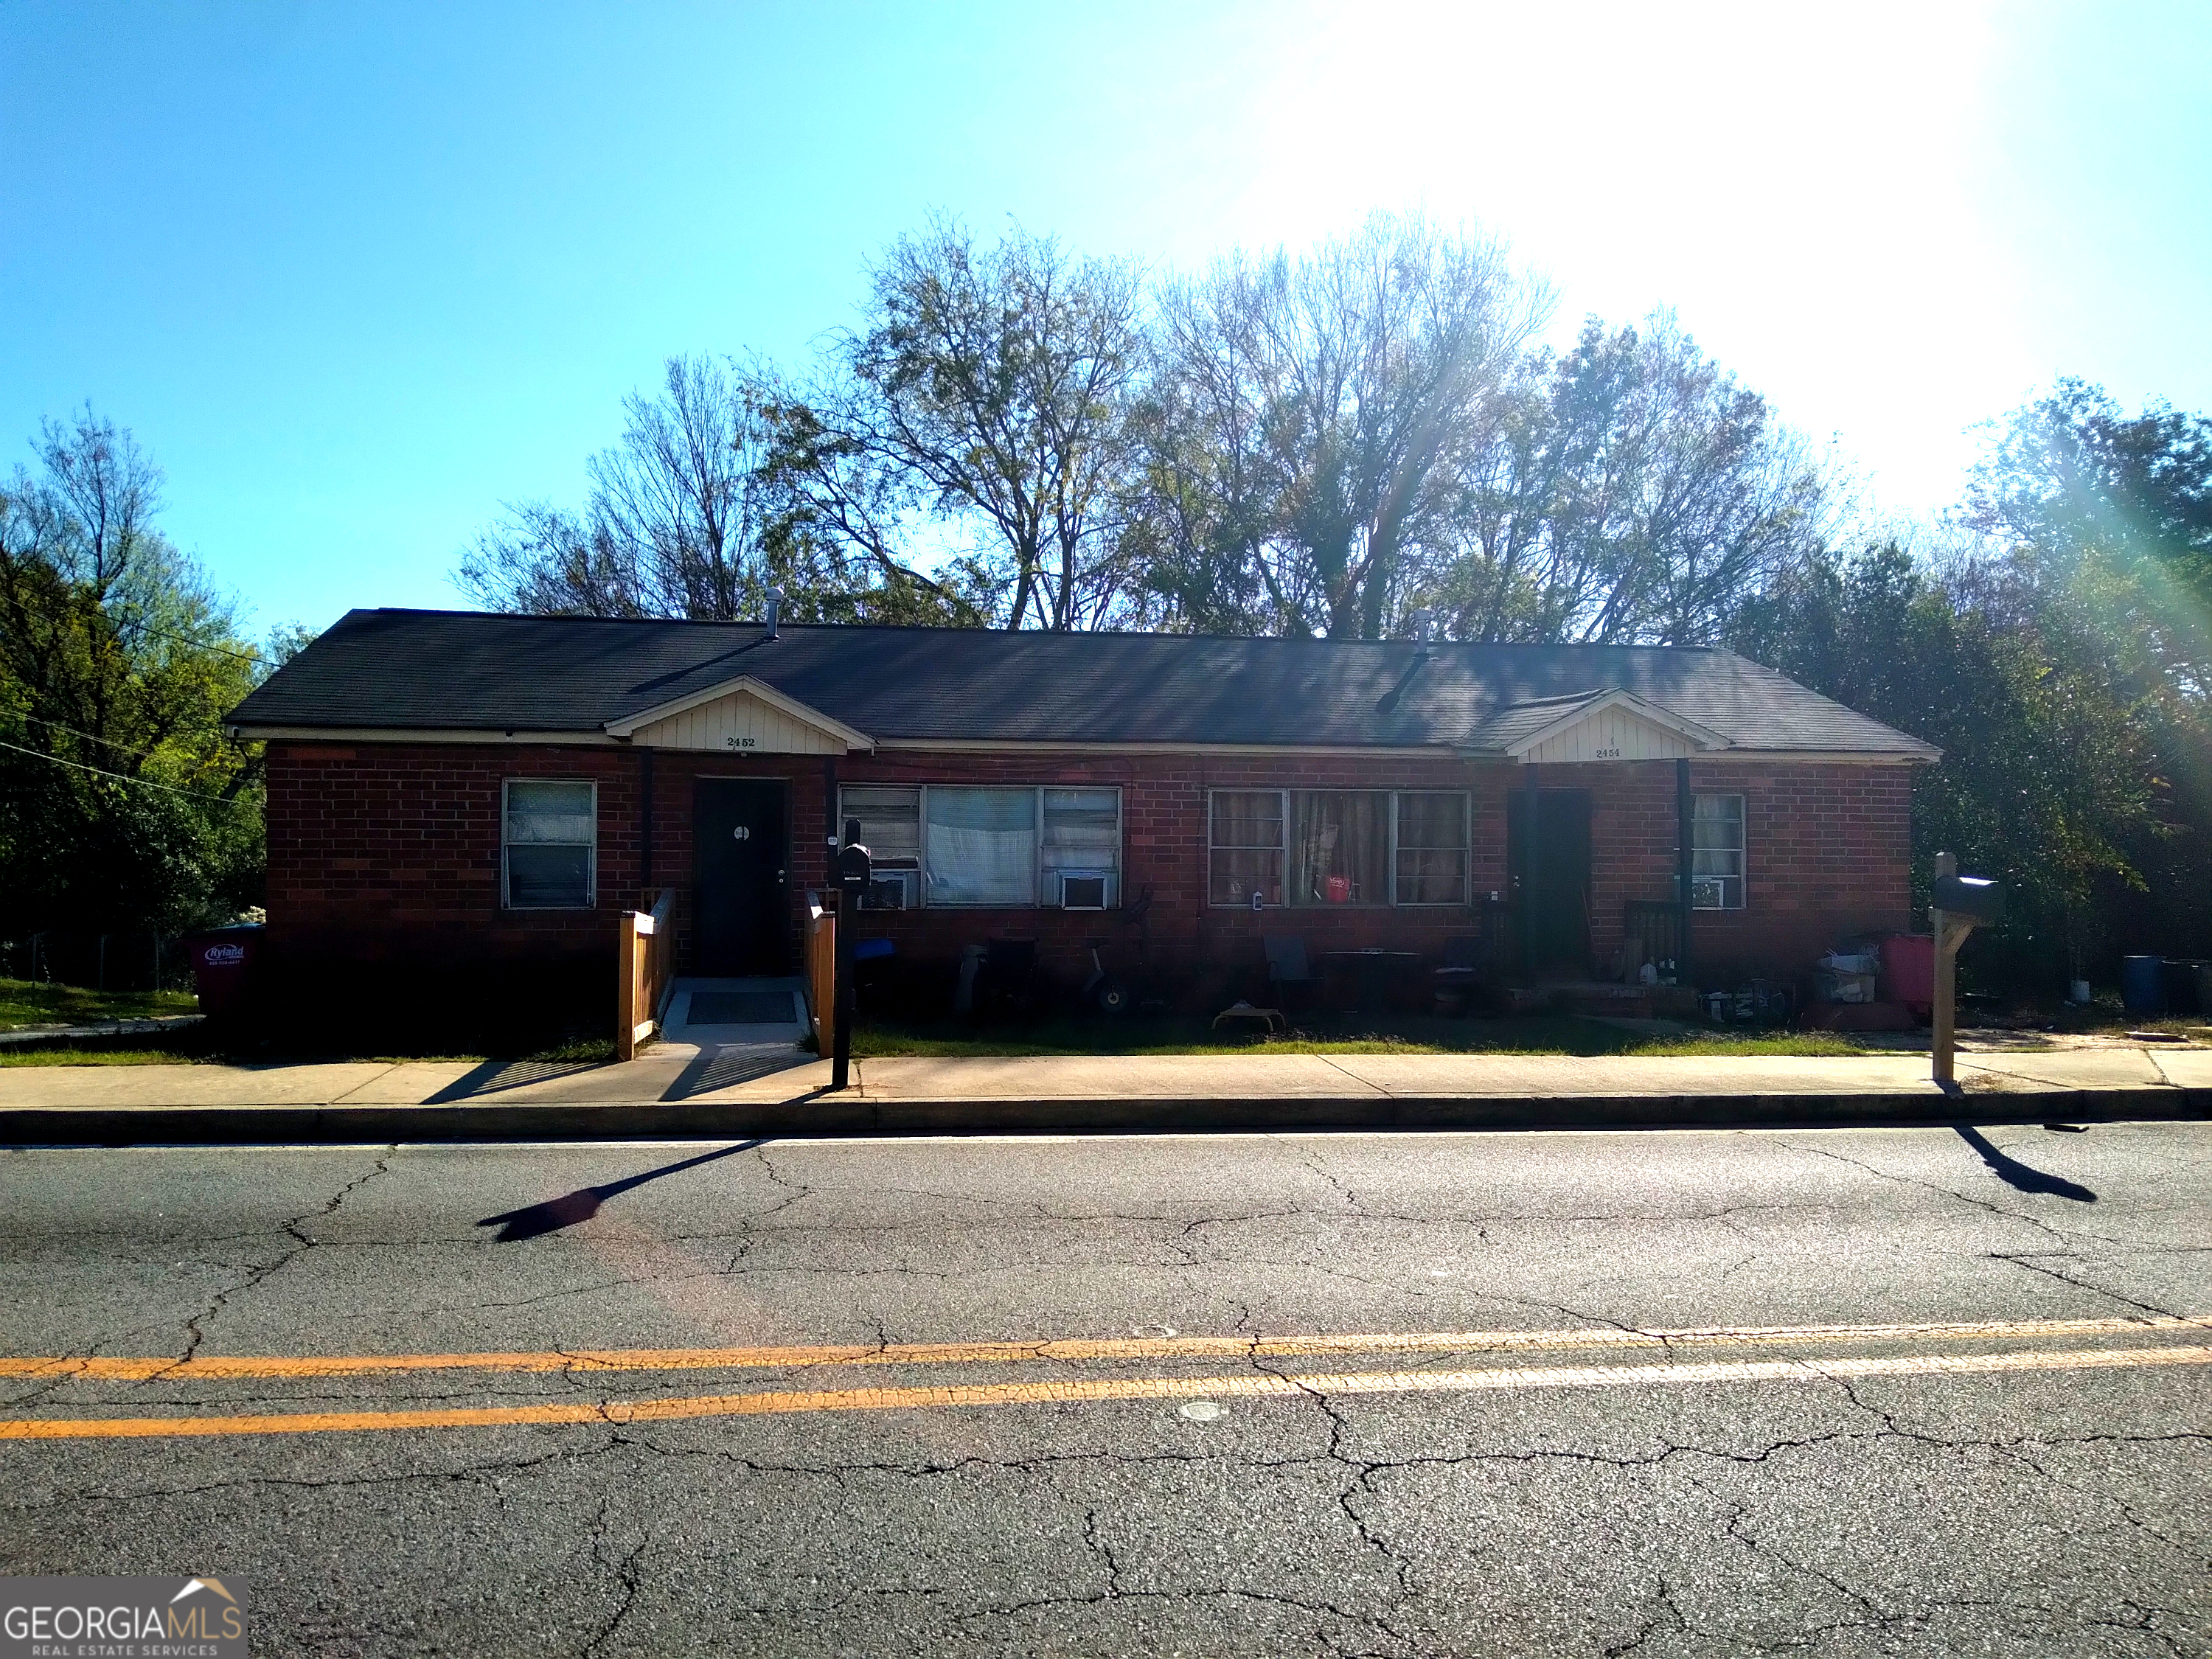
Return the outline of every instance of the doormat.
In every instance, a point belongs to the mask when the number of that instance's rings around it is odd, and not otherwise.
[[[790,1024],[797,1023],[794,994],[789,991],[696,991],[690,993],[686,1023],[690,1024]]]

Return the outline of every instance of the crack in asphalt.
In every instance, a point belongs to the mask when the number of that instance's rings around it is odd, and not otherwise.
[[[358,1188],[388,1171],[391,1159],[398,1151],[397,1143],[386,1146],[368,1170],[348,1182],[322,1206],[283,1219],[280,1230],[295,1242],[293,1246],[267,1263],[256,1266],[241,1279],[213,1292],[205,1308],[184,1321],[188,1341],[176,1363],[181,1364],[192,1358],[204,1340],[204,1322],[216,1319],[233,1297],[258,1287],[301,1255],[318,1247],[319,1242],[302,1230],[308,1223],[331,1216]],[[167,1373],[157,1372],[147,1380],[156,1381]]]

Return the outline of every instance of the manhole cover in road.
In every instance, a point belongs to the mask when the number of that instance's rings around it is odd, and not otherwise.
[[[790,992],[691,992],[686,1023],[692,1024],[782,1024],[794,1023],[794,1001]]]
[[[1212,1422],[1221,1419],[1225,1413],[1225,1408],[1215,1401],[1206,1400],[1194,1400],[1182,1404],[1179,1408],[1179,1415],[1188,1420],[1197,1422]]]

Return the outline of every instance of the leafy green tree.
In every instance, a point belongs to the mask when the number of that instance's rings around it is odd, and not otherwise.
[[[224,738],[220,720],[254,684],[259,656],[242,641],[231,609],[155,526],[161,476],[127,432],[87,410],[69,422],[47,422],[33,445],[39,467],[18,467],[0,489],[0,787],[9,807],[0,817],[0,934],[18,938],[39,930],[173,931],[258,898],[263,854],[258,760]]]

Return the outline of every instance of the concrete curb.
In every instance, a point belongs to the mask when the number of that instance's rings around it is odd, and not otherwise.
[[[2195,1120],[2212,1116],[2212,1089],[1999,1090],[1951,1097],[1917,1093],[1498,1097],[872,1100],[825,1096],[781,1102],[130,1107],[31,1107],[0,1109],[0,1146],[524,1141],[648,1138],[728,1139],[1009,1133],[1265,1133],[1273,1131],[1775,1128],[1945,1126],[1963,1123]]]

